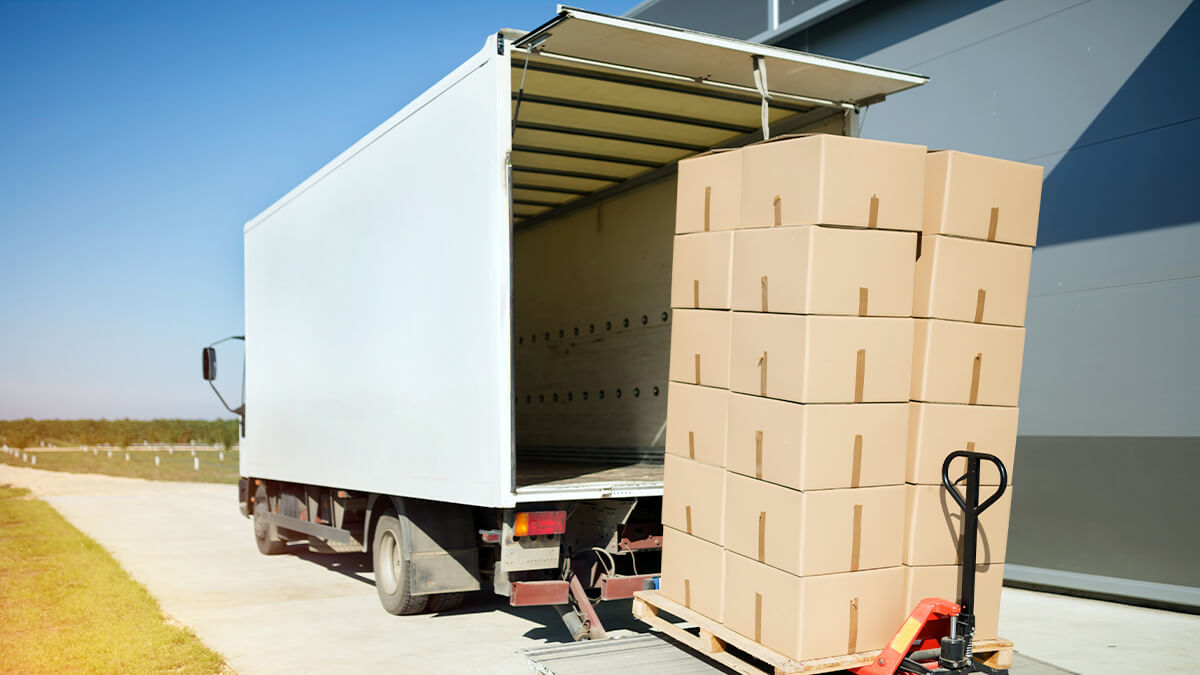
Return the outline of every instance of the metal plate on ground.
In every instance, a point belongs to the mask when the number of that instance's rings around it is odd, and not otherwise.
[[[521,651],[528,659],[532,672],[547,675],[590,675],[600,673],[619,673],[623,675],[644,675],[698,673],[729,673],[733,672],[657,634],[645,634],[629,637],[545,646]],[[1011,675],[1077,675],[1070,671],[1014,652]]]
[[[712,663],[656,634],[645,634],[627,637],[547,646],[521,651],[528,659],[533,673],[548,675],[592,675],[598,673],[619,673],[623,675],[658,674],[666,675],[692,673],[726,673],[731,672]]]

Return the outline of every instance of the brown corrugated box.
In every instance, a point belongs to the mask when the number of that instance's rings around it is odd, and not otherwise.
[[[888,642],[911,609],[903,605],[904,575],[901,567],[808,577],[798,577],[726,550],[723,620],[727,627],[795,660],[805,660],[880,649]]]
[[[728,390],[671,382],[668,386],[667,411],[667,423],[665,437],[665,449],[667,453],[696,460],[712,466],[723,467],[725,462],[725,446],[727,438],[727,423],[729,411]]]
[[[942,464],[949,453],[955,450],[971,450],[993,454],[1003,462],[1008,473],[1008,481],[1012,484],[1018,421],[1018,408],[1010,407],[920,403],[909,403],[909,435],[907,455],[906,482],[917,484],[940,484]],[[981,485],[999,485],[999,472],[991,462],[983,461],[981,465]],[[952,479],[956,479],[966,471],[966,459],[958,458],[952,462],[950,473]]]
[[[735,393],[728,396],[728,439],[726,445],[726,466],[732,471],[800,490],[898,485],[903,482],[905,463],[902,449],[909,420],[908,405],[903,403],[807,405]]]
[[[669,377],[671,381],[683,382],[723,388],[729,388],[729,368],[731,312],[716,310],[693,310],[681,309],[674,311],[670,338]]]
[[[905,486],[905,515],[904,564],[913,566],[934,565],[953,565],[960,563],[963,516],[961,508],[941,485],[909,485]],[[979,534],[977,544],[977,563],[1002,563],[1005,558],[1012,493],[1010,486],[1000,498],[979,516]],[[994,493],[996,487],[986,486],[980,490],[980,504]],[[965,495],[965,487],[958,485],[959,493]]]
[[[733,233],[727,231],[689,234],[676,236],[674,240],[671,292],[671,307],[678,308],[730,309],[730,291]]]
[[[707,153],[680,161],[678,167],[676,213],[676,234],[738,228],[740,213],[742,161],[743,150],[735,149]]]
[[[722,620],[723,585],[724,581],[724,550],[719,546],[668,527],[664,526],[660,590],[667,597],[718,622]]]
[[[917,231],[921,229],[924,193],[926,147],[922,146],[823,134],[778,139],[745,147],[742,159],[741,227],[821,224]]]
[[[915,319],[913,366],[910,398],[915,401],[1006,406],[1018,405],[1024,339],[1024,328],[988,325],[933,319]]]
[[[805,403],[908,402],[913,350],[912,318],[840,317],[733,312],[729,385],[734,391]],[[677,357],[672,349],[672,364]]]
[[[734,235],[732,307],[737,310],[779,313],[906,317],[911,316],[916,233],[891,232],[832,227],[802,226],[737,231]]]
[[[793,574],[808,576],[895,566],[901,564],[905,485],[802,492],[729,472],[726,481],[724,544],[727,549]]]
[[[904,607],[912,608],[924,598],[937,597],[957,603],[961,600],[960,565],[905,567],[904,584],[905,592]],[[1004,565],[1000,563],[976,565],[975,605],[973,611],[976,620],[975,639],[997,638]]]
[[[672,455],[665,455],[664,460],[664,483],[662,503],[662,523],[668,526],[719,545],[723,543],[723,531],[726,472],[722,469]]]
[[[976,241],[952,237],[926,235],[922,237],[916,268],[912,316],[1014,326],[1024,326],[1029,282],[1032,248],[993,242]]]
[[[1036,241],[1043,172],[1043,167],[954,151],[940,150],[928,153],[925,164],[924,233],[948,234],[977,239],[1033,246]]]

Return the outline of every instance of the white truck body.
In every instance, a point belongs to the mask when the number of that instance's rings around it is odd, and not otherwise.
[[[512,403],[509,223],[505,159],[509,144],[509,66],[493,47],[476,55],[245,226],[246,392],[249,413],[242,448],[241,475],[478,505],[511,504]]]
[[[520,405],[537,397],[522,390],[516,364],[524,358],[539,378],[557,362],[514,353],[547,321],[523,323],[517,309],[536,300],[515,298],[514,278],[532,284],[557,263],[547,259],[516,264],[521,233],[577,227],[607,204],[642,199],[636,213],[654,213],[655,222],[628,235],[652,237],[613,265],[645,266],[642,284],[595,298],[596,279],[575,279],[564,287],[582,289],[579,298],[551,301],[541,297],[561,284],[554,278],[541,278],[540,304],[580,310],[558,324],[574,331],[589,320],[584,309],[618,316],[615,301],[628,298],[627,316],[665,316],[669,271],[674,162],[708,148],[761,139],[755,62],[767,72],[771,129],[853,132],[858,108],[925,81],[917,76],[562,7],[556,19],[523,37],[501,32],[474,56],[245,226],[246,414],[240,469],[247,477],[487,507],[510,507],[524,501],[661,494],[661,474],[519,485],[521,421]],[[628,444],[611,428],[594,437],[617,438],[614,457],[622,445],[660,451],[665,417],[666,325],[629,336],[631,347],[595,353],[657,373],[653,397],[629,417],[646,430]],[[610,256],[593,241],[578,238],[575,252],[549,240],[537,246],[560,254],[569,268],[588,268],[580,249]],[[596,416],[567,418],[564,429],[592,429]],[[530,188],[512,174],[548,181]],[[620,363],[598,363],[599,371],[621,370]],[[514,125],[515,92],[524,98]],[[590,449],[610,447],[606,442],[583,440]]]

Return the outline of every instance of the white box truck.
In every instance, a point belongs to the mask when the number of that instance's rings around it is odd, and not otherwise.
[[[782,133],[815,132],[855,135],[861,108],[926,80],[921,76],[560,6],[555,18],[530,32],[501,30],[461,66],[245,225],[245,357],[240,500],[263,553],[281,552],[286,541],[305,541],[321,551],[372,551],[378,592],[384,608],[398,614],[452,608],[467,591],[490,587],[516,605],[555,605],[579,638],[602,632],[589,599],[628,598],[657,576],[670,325],[669,291],[677,161],[712,148],[737,146]],[[215,350],[204,349],[205,378],[215,375]]]

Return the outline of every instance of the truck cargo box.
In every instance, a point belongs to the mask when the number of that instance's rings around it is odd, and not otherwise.
[[[246,404],[241,471],[242,476],[491,507],[550,500],[661,495],[672,310],[670,280],[678,161],[713,148],[734,147],[786,132],[855,134],[860,107],[924,82],[924,77],[563,7],[552,21],[528,33],[500,31],[478,53],[245,226]]]

